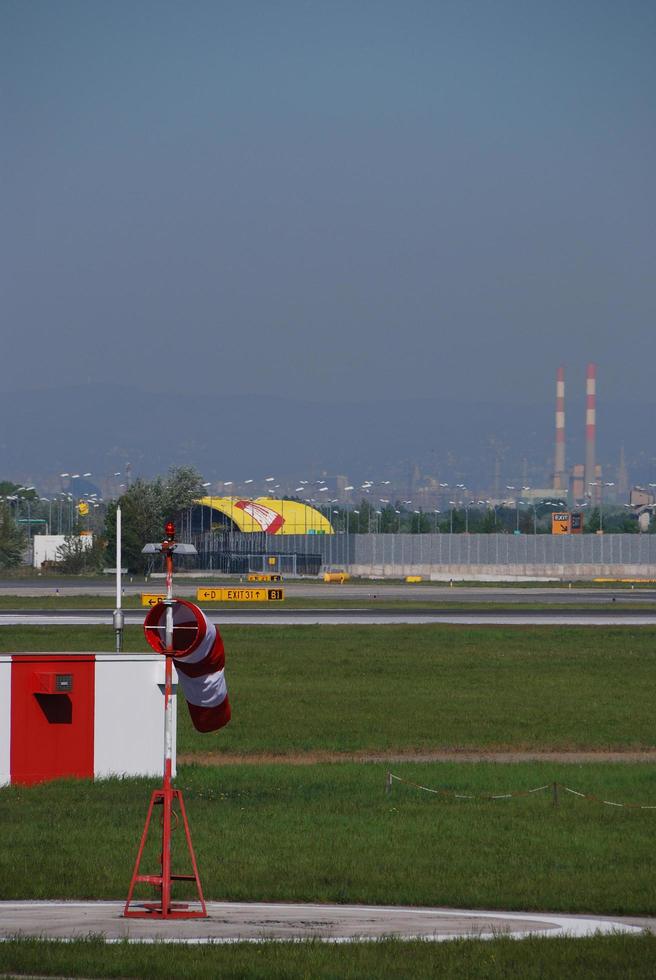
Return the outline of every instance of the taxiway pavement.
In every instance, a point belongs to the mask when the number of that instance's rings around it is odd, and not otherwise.
[[[238,903],[208,902],[208,919],[166,920],[122,918],[123,903],[113,902],[0,902],[0,939],[35,937],[65,940],[101,935],[108,943],[125,940],[147,942],[221,943],[319,939],[328,942],[346,942],[385,937],[420,938],[437,941],[463,937],[490,938],[500,935],[523,937],[533,934],[579,936],[618,932],[638,934],[645,929],[656,931],[656,920],[537,913],[384,906],[351,906],[345,905]]]
[[[652,626],[656,625],[656,612],[633,609],[603,610],[590,610],[580,609],[527,611],[514,609],[479,610],[409,609],[299,609],[295,610],[250,608],[238,609],[218,609],[205,604],[204,610],[210,620],[219,625],[264,625],[273,626],[308,625],[415,625],[430,624],[516,626]],[[31,625],[36,626],[73,626],[112,625],[112,610],[4,610],[0,611],[0,627]],[[124,610],[125,625],[143,625],[146,609]]]

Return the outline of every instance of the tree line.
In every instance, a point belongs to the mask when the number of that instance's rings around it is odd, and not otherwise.
[[[116,511],[119,503],[122,511],[122,561],[133,572],[141,572],[147,566],[141,551],[145,542],[162,540],[165,522],[178,520],[203,493],[203,478],[194,467],[172,467],[166,476],[151,480],[137,479],[118,500],[98,507],[84,519],[78,513],[72,518],[63,545],[58,549],[57,566],[64,573],[95,572],[114,562],[116,547]],[[28,491],[16,484],[6,481],[0,483],[0,568],[12,568],[22,563],[29,544],[29,534],[33,524],[20,521],[46,522],[49,501],[43,501],[32,488]],[[81,531],[92,531],[93,542],[89,547],[81,536]],[[26,519],[17,517],[18,512],[25,513],[26,504],[32,516]]]
[[[116,510],[120,502],[122,513],[122,563],[133,573],[143,573],[148,565],[141,552],[145,542],[161,540],[166,520],[180,521],[204,494],[203,477],[193,466],[172,467],[166,476],[148,480],[138,478],[117,501],[95,504],[84,518],[70,505],[68,532],[58,554],[57,567],[68,574],[95,572],[114,564],[116,544]],[[544,502],[513,507],[484,505],[457,506],[444,511],[415,509],[399,501],[378,507],[364,497],[356,507],[333,505],[321,509],[337,533],[362,534],[374,533],[391,534],[463,533],[482,534],[503,533],[542,534],[551,532],[551,515],[556,508]],[[26,488],[8,481],[0,481],[0,568],[16,567],[24,561],[31,531],[34,527],[52,529],[52,501],[39,497],[34,488]],[[604,533],[637,533],[638,525],[634,516],[623,507],[609,505],[584,511],[584,533],[593,533],[603,528]],[[89,530],[93,537],[91,546],[79,534]],[[656,521],[652,518],[649,531],[656,532]]]

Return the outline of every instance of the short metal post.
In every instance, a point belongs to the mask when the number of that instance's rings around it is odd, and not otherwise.
[[[388,770],[386,777],[386,794],[389,798],[392,788],[392,773]]]
[[[113,614],[113,624],[115,633],[116,647],[116,652],[121,654],[123,645],[124,614],[122,609],[116,609]]]
[[[552,788],[552,792],[553,806],[558,808],[559,803],[558,782],[554,780]]]

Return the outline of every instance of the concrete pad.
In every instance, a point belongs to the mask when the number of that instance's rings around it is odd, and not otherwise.
[[[419,938],[438,941],[459,937],[484,938],[507,935],[519,938],[534,934],[580,936],[614,932],[639,933],[646,927],[654,927],[654,920],[624,921],[620,919],[540,913],[509,913],[498,911],[309,904],[207,903],[208,919],[172,920],[124,919],[122,902],[0,902],[0,941],[20,936],[66,940],[98,935],[108,941],[209,943],[281,941],[317,939],[329,942],[345,942],[393,936],[406,939]]]

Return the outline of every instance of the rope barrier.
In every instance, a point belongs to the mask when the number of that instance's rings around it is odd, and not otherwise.
[[[393,773],[388,772],[387,777],[387,789],[388,795],[391,790],[391,785],[393,781],[397,781],[421,790],[427,792],[438,795],[446,795],[458,799],[486,799],[490,800],[516,798],[514,797],[526,796],[546,790],[550,789],[552,784],[546,784],[527,791],[515,791],[503,794],[461,794],[445,789],[438,789],[430,788],[403,778]]]
[[[524,791],[513,791],[501,794],[465,794],[442,788],[434,789],[406,779],[388,771],[386,778],[386,795],[390,795],[394,781],[399,782],[425,792],[441,796],[447,796],[460,800],[485,800],[490,801],[525,797],[551,789],[554,806],[558,806],[558,794],[561,790],[590,802],[620,808],[650,810],[656,810],[656,805],[648,805],[636,803],[620,803],[607,800],[591,794],[582,793],[556,781]]]
[[[563,785],[559,784],[560,788],[566,792],[584,799],[590,802],[594,802],[600,804],[613,807],[635,809],[656,810],[656,805],[649,805],[634,803],[620,803],[607,800],[598,797],[593,794],[585,794]]]

